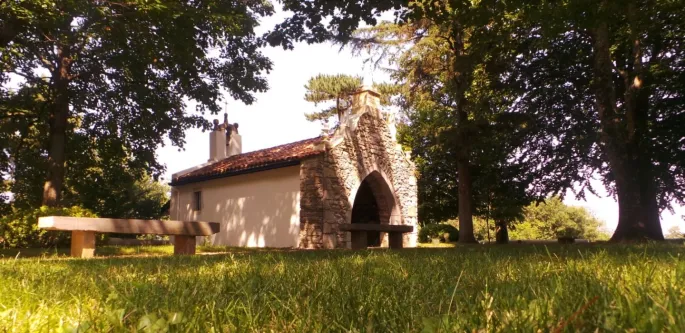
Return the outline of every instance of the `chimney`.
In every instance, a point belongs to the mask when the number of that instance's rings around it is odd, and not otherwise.
[[[370,107],[373,115],[380,116],[379,109],[380,111],[380,94],[368,87],[364,87],[359,91],[352,95],[352,108],[351,113],[356,114],[366,112]]]
[[[208,162],[212,162],[220,160],[226,158],[226,136],[224,132],[223,125],[219,125],[218,119],[213,120],[214,126],[210,134],[210,149],[209,158]]]
[[[242,141],[241,136],[238,131],[238,123],[228,124],[226,130],[225,144],[226,152],[227,157],[237,155],[242,153]]]

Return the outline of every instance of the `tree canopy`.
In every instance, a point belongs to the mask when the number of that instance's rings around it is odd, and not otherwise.
[[[590,182],[594,175],[600,175],[609,193],[617,198],[619,206],[619,221],[613,240],[663,239],[659,214],[674,202],[683,204],[685,186],[683,162],[685,127],[681,126],[685,115],[684,82],[685,68],[681,65],[685,59],[683,5],[670,1],[602,1],[596,4],[578,0],[559,4],[543,3],[526,7],[520,33],[522,37],[511,82],[521,86],[523,93],[515,107],[516,111],[535,117],[536,134],[522,152],[541,171],[533,184],[536,191],[562,193],[566,190],[576,188],[593,192]]]
[[[267,90],[267,83],[262,75],[270,70],[271,62],[261,54],[262,39],[254,33],[259,17],[272,14],[273,8],[268,2],[219,0],[198,2],[146,1],[131,0],[122,2],[29,0],[0,3],[1,36],[0,45],[0,99],[2,136],[0,166],[4,181],[10,180],[19,187],[23,176],[44,175],[42,203],[53,206],[61,203],[65,190],[65,175],[73,170],[82,148],[103,160],[114,158],[126,169],[141,170],[157,175],[165,169],[156,159],[155,150],[167,138],[175,145],[183,147],[185,130],[191,127],[208,128],[209,124],[201,115],[206,112],[217,113],[220,108],[221,92],[224,88],[231,96],[248,104],[254,101],[253,93]],[[46,171],[33,174],[16,168],[20,160],[28,162],[20,165]],[[196,102],[196,112],[186,112],[188,101]]]

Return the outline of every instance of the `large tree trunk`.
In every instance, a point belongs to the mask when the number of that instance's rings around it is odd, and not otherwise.
[[[70,55],[67,47],[58,51],[58,57],[59,61],[58,66],[52,74],[54,79],[53,92],[54,98],[50,110],[48,148],[48,171],[46,180],[43,191],[43,205],[54,207],[60,205],[65,175],[65,165],[66,135],[69,112],[69,94],[68,90],[69,78],[69,69],[71,62]]]
[[[659,210],[657,205],[655,180],[651,172],[652,164],[645,146],[648,114],[648,93],[644,86],[644,79],[640,75],[640,67],[641,57],[636,53],[632,73],[623,73],[626,92],[624,96],[625,115],[618,113],[614,87],[609,32],[606,22],[602,21],[594,30],[594,63],[595,95],[601,126],[601,141],[604,152],[608,158],[608,164],[615,182],[619,208],[619,217],[617,229],[610,240],[615,241],[664,240],[659,219]]]
[[[619,218],[617,227],[610,241],[629,241],[662,240],[664,239],[660,222],[659,211],[653,186],[653,179],[634,163],[628,163],[629,167],[620,167],[616,168],[612,167],[612,173],[616,179],[616,189],[619,207]]]
[[[456,20],[452,22],[452,29],[451,33],[453,41],[451,45],[453,54],[453,58],[449,75],[451,76],[454,86],[454,100],[457,101],[456,109],[457,121],[457,145],[458,198],[459,238],[459,243],[477,243],[474,233],[473,226],[472,181],[470,163],[470,136],[468,130],[469,121],[466,106],[467,101],[466,92],[469,86],[469,81],[466,74],[473,70],[466,56],[464,42],[463,29],[460,23]]]
[[[458,127],[459,143],[457,160],[458,178],[459,240],[460,243],[478,243],[474,236],[472,202],[472,182],[469,153],[468,135],[465,129],[467,125],[468,117],[467,112],[459,111],[459,122]]]
[[[496,224],[496,243],[499,244],[506,244],[509,242],[508,227],[506,222],[497,221]]]

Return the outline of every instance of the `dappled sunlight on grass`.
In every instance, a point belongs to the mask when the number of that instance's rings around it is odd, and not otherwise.
[[[39,258],[0,261],[0,331],[33,332],[60,328],[90,327],[96,331],[127,331],[151,321],[174,331],[233,331],[237,330],[254,331],[470,331],[475,328],[493,331],[591,331],[622,331],[633,328],[639,331],[685,331],[685,299],[685,247],[676,245],[514,246],[474,246],[450,248],[353,251],[301,251],[226,249],[226,254],[187,256],[107,257],[93,260]],[[157,253],[165,253],[162,246]]]

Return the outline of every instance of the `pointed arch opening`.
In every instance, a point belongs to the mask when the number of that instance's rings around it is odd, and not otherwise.
[[[382,224],[391,224],[392,216],[398,215],[398,210],[393,192],[383,176],[377,171],[373,171],[362,180],[354,198],[350,223],[366,223],[371,224],[375,223]],[[384,240],[385,235],[379,232],[368,232],[368,247],[380,247],[388,242]]]

